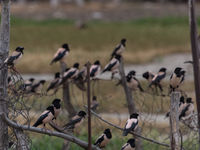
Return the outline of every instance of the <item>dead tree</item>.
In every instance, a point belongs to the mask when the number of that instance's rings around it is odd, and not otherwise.
[[[0,66],[3,66],[4,61],[8,55],[9,50],[10,34],[10,0],[2,0],[1,3],[1,15],[0,40]],[[7,91],[7,77],[8,71],[6,67],[3,67],[0,71],[0,113],[4,113],[8,115],[8,107],[7,100],[8,102]],[[8,127],[6,123],[0,117],[0,149],[3,150],[7,150],[8,148]]]
[[[198,39],[197,26],[195,13],[195,9],[194,6],[195,0],[189,0],[189,15],[190,31],[191,45],[192,51],[193,65],[194,75],[195,91],[197,107],[198,115],[198,122],[199,130],[198,128],[199,134],[199,150],[200,150],[200,72],[199,55],[199,51],[198,42],[197,37]]]
[[[170,107],[170,127],[171,131],[170,136],[171,146],[171,150],[180,150],[180,141],[179,124],[179,103],[180,93],[178,92],[172,92],[171,96]]]
[[[127,86],[126,77],[124,70],[123,57],[121,57],[120,65],[119,68],[119,72],[121,77],[122,85],[123,86],[126,97],[127,104],[128,106],[129,114],[131,114],[135,112],[137,112],[134,101],[132,94],[132,93],[131,89]],[[137,141],[136,146],[136,150],[141,150],[142,148],[141,144],[141,140],[139,138],[135,137]],[[138,126],[136,133],[140,134],[140,129]]]

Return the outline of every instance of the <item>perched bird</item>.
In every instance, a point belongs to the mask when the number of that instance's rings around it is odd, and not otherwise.
[[[184,108],[182,110],[179,115],[179,120],[183,119],[184,120],[191,116],[194,112],[194,105],[192,101],[192,98],[187,98],[186,100],[186,104]]]
[[[90,68],[90,77],[91,79],[95,79],[98,74],[100,73],[101,69],[100,61],[98,60],[96,60],[92,66]]]
[[[114,74],[118,72],[118,68],[120,63],[121,55],[115,55],[115,57],[111,59],[111,60],[105,67],[102,72],[103,73],[107,71],[111,71],[112,72],[111,79],[113,79],[114,75]]]
[[[120,44],[116,46],[111,55],[111,59],[117,55],[121,55],[124,50],[125,50],[126,44],[126,40],[127,39],[123,38],[120,43]]]
[[[44,84],[45,84],[46,81],[45,80],[41,80],[31,86],[30,91],[31,92],[36,93],[40,93],[42,89]]]
[[[80,80],[85,81],[87,77],[87,64],[85,64],[81,69],[78,74],[76,79],[82,79]]]
[[[60,73],[58,72],[56,73],[55,74],[54,80],[51,81],[47,89],[47,92],[51,91],[49,90],[54,90],[54,93],[56,93],[56,91],[57,91],[59,86],[62,79],[60,77]]]
[[[148,71],[144,73],[143,74],[143,78],[144,78],[150,83],[151,83],[153,78],[154,78],[155,75],[152,73]]]
[[[13,66],[20,60],[24,53],[23,54],[24,47],[17,47],[14,52],[13,52],[11,56],[7,56],[9,57],[4,61],[4,66],[6,64],[11,67],[15,67]]]
[[[128,140],[127,143],[122,146],[121,150],[135,150],[135,139],[132,138]]]
[[[161,91],[163,91],[162,87],[160,83],[162,79],[164,79],[166,75],[166,71],[167,69],[163,67],[159,70],[159,71],[154,77],[149,85],[150,88],[152,85],[156,85],[155,86],[157,89],[157,85]]]
[[[181,96],[179,102],[179,110],[178,108],[179,114],[181,113],[183,109],[186,105],[184,98],[184,96]],[[165,117],[169,117],[170,113],[170,110],[166,115]]]
[[[135,90],[139,89],[141,92],[144,92],[143,88],[142,88],[140,83],[135,76],[136,72],[133,70],[134,71],[130,71],[126,77],[127,85],[130,89]]]
[[[95,143],[93,144],[96,145],[100,148],[104,148],[108,143],[112,137],[112,135],[110,129],[105,129],[103,134],[99,137],[97,139]]]
[[[70,121],[70,122],[63,126],[65,130],[66,129],[72,129],[76,128],[82,124],[86,115],[86,112],[84,111],[79,111],[78,114],[73,117]]]
[[[175,89],[179,88],[180,84],[184,81],[185,71],[181,69],[183,68],[178,67],[176,68],[175,69],[173,73],[170,78],[170,93],[173,91],[175,91]]]
[[[56,119],[59,114],[61,110],[61,103],[60,105],[61,100],[56,98],[56,99],[53,100],[52,104],[54,108],[54,118],[52,119]]]
[[[135,113],[134,113],[132,114],[131,114],[129,119],[127,121],[124,128],[123,132],[123,136],[127,136],[129,132],[133,131],[137,128],[138,124],[138,118],[139,114]]]
[[[52,64],[57,62],[58,61],[64,61],[64,58],[69,54],[70,50],[68,46],[68,44],[63,44],[61,49],[60,47],[55,54],[52,61],[51,61],[50,65],[52,65]]]
[[[32,84],[33,86],[33,82],[36,80],[33,78],[31,78],[27,80],[23,83],[25,84],[23,84],[18,88],[21,90],[26,91],[30,91],[31,89]]]
[[[62,80],[60,84],[63,84],[66,80],[71,79],[71,80],[76,78],[79,72],[78,68],[79,70],[79,63],[76,63],[72,66],[74,67],[68,68],[66,69],[63,76]]]
[[[95,111],[99,105],[99,101],[98,103],[96,96],[93,96],[90,108],[91,108],[91,110]]]
[[[54,117],[54,107],[53,106],[49,106],[40,116],[36,122],[34,123],[33,127],[36,127],[42,124],[43,124],[44,128],[45,126],[45,124],[50,122]]]

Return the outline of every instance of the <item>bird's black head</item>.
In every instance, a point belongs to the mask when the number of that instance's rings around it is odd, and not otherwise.
[[[68,44],[67,45],[66,43],[62,45],[62,48],[67,49],[65,50],[70,51]]]
[[[98,60],[97,59],[94,63],[94,65],[100,65],[100,61]]]
[[[110,129],[109,128],[104,130],[104,134],[106,135],[109,140],[110,138],[111,140],[112,136]]]
[[[185,75],[185,72],[187,71],[183,70],[179,73],[181,73],[181,75]]]
[[[124,38],[122,39],[121,40],[121,45],[122,43],[125,47],[126,39]]]
[[[136,73],[137,72],[133,70],[129,72],[128,75],[136,76],[135,75]]]
[[[167,69],[163,67],[161,68],[160,68],[159,72],[166,72]]]
[[[184,96],[181,96],[179,101],[182,103],[186,102],[184,100]]]
[[[35,79],[34,78],[30,78],[29,80],[30,82],[34,82]]]
[[[79,67],[79,63],[75,63],[73,66],[73,67],[78,69]]]
[[[56,98],[57,99],[54,99],[52,103],[54,107],[59,108],[60,108],[60,104],[61,100]]]
[[[41,84],[45,84],[46,81],[44,80],[40,80],[40,81]]]
[[[149,79],[149,72],[145,72],[144,74],[143,72],[143,78],[148,79]]]
[[[121,55],[117,55],[116,53],[115,58],[120,61],[121,57]]]
[[[177,67],[176,67],[174,71],[175,74],[179,74],[179,73],[182,69],[183,68]]]
[[[18,52],[21,52],[23,54],[24,47],[20,47],[20,46],[16,48],[17,53]]]
[[[48,106],[46,110],[49,110],[54,116],[55,111],[54,113],[54,107],[52,106]]]
[[[139,115],[140,114],[134,113],[130,115],[130,120],[132,118],[136,118],[137,120],[137,118]]]
[[[55,73],[55,78],[60,78],[60,72],[56,72],[58,73]]]
[[[97,100],[97,97],[95,96],[93,96],[92,100],[95,101]]]
[[[86,112],[81,110],[81,111],[78,112],[78,116],[83,117],[85,117],[86,113]]]
[[[192,100],[192,98],[190,97],[186,99],[186,102],[189,103],[193,103]]]
[[[135,146],[135,139],[132,138],[128,140],[127,143],[129,143],[133,149]]]

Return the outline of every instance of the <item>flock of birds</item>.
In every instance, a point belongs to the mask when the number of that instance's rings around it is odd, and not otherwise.
[[[90,67],[90,80],[96,79],[98,75],[104,73],[108,71],[112,73],[111,78],[112,80],[115,74],[119,72],[118,68],[121,60],[122,54],[125,49],[126,45],[126,39],[123,38],[118,46],[117,45],[112,53],[109,61],[107,65],[102,70],[100,60],[96,60]],[[87,65],[85,64],[82,69],[79,69],[79,63],[76,62],[72,67],[68,68],[62,73],[57,72],[54,79],[52,80],[47,88],[46,92],[53,91],[54,95],[57,92],[58,88],[66,82],[70,82],[78,80],[85,82],[87,78]],[[61,110],[61,99],[55,98],[52,103],[39,117],[33,126],[36,127],[40,125],[44,126],[51,121],[57,118]],[[149,71],[143,73],[143,77],[147,80],[149,84],[149,88],[159,88],[162,93],[163,89],[161,82],[166,76],[166,68],[163,67],[159,69],[158,73],[155,74]],[[185,76],[185,72],[181,67],[176,67],[170,78],[169,87],[169,93],[178,89],[183,82]],[[194,106],[191,98],[187,98],[185,103],[185,98],[181,95],[179,106],[179,119],[185,119],[193,113],[194,113]],[[44,85],[45,80],[41,80],[36,83],[34,78],[30,78],[30,79],[24,82],[22,89],[27,92],[38,93]],[[24,47],[17,47],[15,51],[5,60],[3,66],[7,65],[9,67],[15,70],[15,64],[20,60],[23,55]],[[126,75],[127,86],[132,90],[137,90],[138,88],[141,92],[145,92],[136,76],[136,72],[133,70]],[[133,113],[127,121],[124,127],[123,136],[127,136],[131,131],[135,131],[138,125],[138,121],[139,113]],[[78,127],[84,120],[87,112],[80,110],[65,126],[64,124],[64,129],[74,129]],[[65,62],[65,57],[69,55],[70,51],[68,44],[63,44],[61,48],[58,49],[53,58],[49,65],[51,65],[57,62]],[[112,137],[111,130],[106,128],[102,135],[98,138],[94,144],[103,149],[108,143]],[[134,150],[135,146],[135,139],[131,138],[122,146],[121,150]],[[98,102],[95,95],[91,105],[91,109],[95,110],[98,106]],[[11,86],[12,80],[9,76],[8,81],[8,86]],[[166,113],[166,117],[170,117],[170,112]]]

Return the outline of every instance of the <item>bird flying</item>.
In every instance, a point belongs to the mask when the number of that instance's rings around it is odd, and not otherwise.
[[[70,122],[63,126],[65,130],[66,129],[74,129],[80,126],[83,122],[86,115],[86,112],[84,111],[79,111],[78,114],[73,117],[70,121]]]
[[[110,129],[105,129],[103,134],[99,137],[97,139],[95,143],[93,144],[96,145],[100,148],[104,148],[108,143],[112,137],[112,135]]]
[[[24,47],[17,47],[13,53],[11,54],[13,55],[8,56],[8,57],[4,62],[4,66],[6,63],[8,67],[9,66],[14,67],[14,66],[22,57],[24,53],[23,54]]]
[[[99,60],[96,60],[92,66],[90,68],[90,77],[91,79],[95,79],[98,74],[100,73],[101,69],[101,65]]]
[[[111,60],[105,67],[102,72],[103,73],[107,71],[111,71],[112,72],[111,79],[113,79],[114,75],[114,74],[118,72],[118,68],[120,63],[121,55],[115,55],[115,57],[111,59]]]
[[[178,67],[176,68],[175,69],[173,73],[170,78],[170,93],[173,91],[175,91],[175,89],[179,88],[180,84],[183,83],[185,75],[185,71],[183,70],[181,69],[183,68]]]
[[[139,114],[135,113],[134,113],[132,114],[131,114],[129,119],[127,121],[124,128],[123,132],[123,136],[127,136],[129,132],[133,131],[137,128],[138,124],[138,118]]]
[[[44,128],[45,126],[45,124],[50,122],[54,117],[54,107],[53,106],[49,106],[40,116],[36,122],[34,123],[33,127],[36,127],[42,124],[43,124]]]
[[[68,44],[63,44],[61,48],[58,49],[53,58],[53,59],[50,64],[51,66],[54,62],[55,63],[59,61],[64,61],[64,58],[69,54],[70,50],[68,46]]]
[[[132,138],[128,140],[127,143],[126,143],[122,146],[121,150],[135,150],[135,139]]]
[[[122,39],[121,40],[120,44],[116,46],[111,55],[111,59],[117,55],[121,55],[125,49],[126,45],[126,39],[124,38]]]

